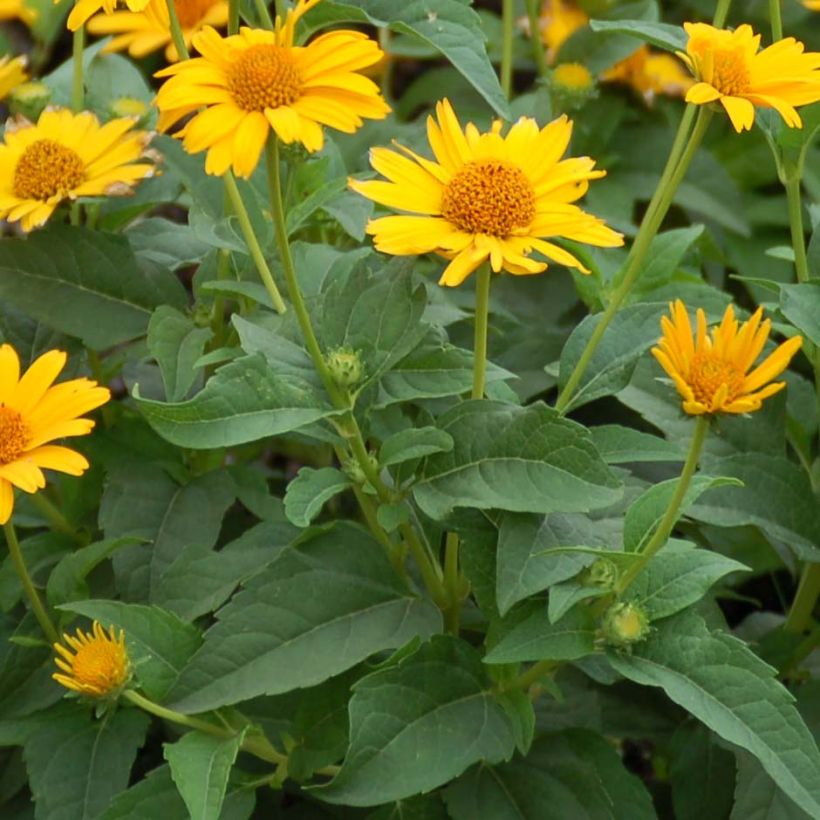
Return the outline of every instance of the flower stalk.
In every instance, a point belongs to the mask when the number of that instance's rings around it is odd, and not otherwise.
[[[773,43],[783,39],[783,29],[780,0],[769,0],[769,12]]]
[[[71,107],[74,112],[78,113],[83,110],[84,104],[84,73],[83,58],[85,43],[85,26],[81,25],[73,32],[72,43],[72,75],[71,98]]]
[[[802,573],[797,592],[783,627],[784,631],[791,633],[803,633],[811,623],[813,612],[820,594],[820,563],[810,563],[805,565]]]
[[[541,0],[527,0],[527,14],[529,26],[529,34],[533,56],[536,66],[538,76],[543,78],[547,72],[547,64],[544,46],[540,32],[540,4]]]
[[[500,79],[501,87],[508,100],[511,96],[512,90],[513,60],[513,46],[515,11],[515,0],[502,0],[502,49]]]
[[[476,293],[474,351],[473,382],[471,398],[476,400],[484,397],[486,378],[489,298],[492,274],[489,263],[485,262],[478,270],[476,274]]]

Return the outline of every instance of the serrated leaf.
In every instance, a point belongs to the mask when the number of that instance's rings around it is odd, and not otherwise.
[[[579,512],[606,506],[617,501],[621,494],[621,485],[599,457],[585,428],[561,417],[556,411],[538,402],[526,408],[490,400],[462,402],[439,418],[439,427],[453,437],[454,449],[450,452],[427,457],[420,480],[414,487],[415,499],[429,516],[441,520],[458,507],[495,508],[519,512]]]
[[[701,618],[690,611],[662,621],[646,641],[635,646],[631,655],[611,653],[610,662],[619,673],[638,684],[662,687],[669,697],[726,740],[744,748],[755,756],[778,785],[810,815],[820,814],[820,752],[793,704],[793,697],[776,679],[774,670],[758,658],[740,640],[722,633],[710,633]]]
[[[135,397],[140,410],[151,425],[163,438],[178,446],[202,449],[232,446],[291,431],[333,415],[338,412],[310,385],[295,377],[273,373],[260,355],[242,357],[222,367],[195,397],[183,403],[166,403]]]
[[[639,20],[599,20],[590,20],[590,26],[594,32],[609,32],[628,35],[671,52],[685,51],[688,37],[683,29],[679,26],[657,22],[650,22]]]
[[[647,254],[647,259],[638,277],[633,293],[633,298],[669,283],[692,245],[700,238],[704,231],[704,225],[695,225],[666,231],[654,237]]]
[[[389,466],[441,452],[449,452],[453,447],[453,438],[445,432],[433,427],[420,427],[401,431],[392,435],[383,442],[379,451],[379,463],[383,466]]]
[[[140,270],[127,240],[120,236],[68,226],[51,225],[23,239],[6,238],[0,245],[0,299],[55,329],[80,339],[89,347],[99,350],[139,337],[145,333],[153,310],[163,303],[181,308],[187,300],[179,281],[166,270]]]
[[[155,606],[144,606],[104,600],[90,600],[65,604],[61,608],[100,621],[105,628],[111,625],[124,631],[129,656],[134,664],[136,676],[148,697],[161,701],[176,681],[186,663],[202,643],[200,632],[195,626],[183,622],[176,616]]]
[[[437,636],[399,664],[368,676],[356,684],[350,704],[350,746],[341,770],[328,786],[313,790],[314,794],[327,802],[358,806],[375,805],[429,791],[447,782],[478,760],[497,762],[510,757],[514,748],[513,733],[504,709],[494,700],[478,653],[466,643],[450,637]]]
[[[361,528],[343,523],[313,534],[306,540],[284,551],[272,565],[255,577],[217,615],[218,622],[206,633],[204,647],[191,659],[173,693],[175,707],[185,712],[199,712],[266,694],[275,694],[320,683],[379,651],[399,647],[415,636],[425,637],[441,628],[439,612],[429,603],[412,596],[396,576],[380,544]]]
[[[550,621],[546,607],[541,607],[505,635],[501,640],[484,658],[485,663],[495,664],[545,660],[564,661],[576,660],[594,652],[595,626],[594,620],[588,609],[576,608],[555,623]]]
[[[735,799],[730,820],[810,820],[814,815],[808,814],[796,805],[776,784],[763,768],[756,758],[738,749],[737,756],[737,777],[735,789]]]
[[[316,468],[302,467],[295,478],[289,482],[284,501],[286,514],[289,521],[298,527],[307,527],[320,512],[325,503],[331,498],[351,487],[352,483],[348,476],[333,467]]]
[[[231,738],[221,738],[195,731],[187,734],[173,744],[164,744],[163,754],[169,765],[172,778],[187,807],[191,820],[218,820],[225,797],[229,775],[242,741],[241,734]]]
[[[789,321],[815,345],[820,346],[820,282],[813,281],[797,284],[783,284],[780,288],[780,309]]]
[[[148,328],[148,347],[151,354],[156,360],[160,368],[167,402],[178,402],[184,399],[194,384],[198,375],[195,365],[202,354],[211,335],[209,328],[197,327],[192,320],[173,308],[161,305],[152,315]]]

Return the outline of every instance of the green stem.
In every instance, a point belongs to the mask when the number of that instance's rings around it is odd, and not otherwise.
[[[4,526],[5,537],[8,545],[9,553],[33,612],[49,642],[53,644],[59,642],[59,635],[30,577],[19,543],[13,523],[10,519]]]
[[[790,227],[792,244],[794,252],[796,274],[798,282],[803,283],[808,282],[810,277],[808,265],[802,210],[800,175],[796,173],[788,173],[784,183],[787,195]]]
[[[271,16],[265,0],[255,0],[255,6],[260,19],[261,27],[271,30],[274,30],[274,22]]]
[[[459,562],[459,536],[453,532],[448,532],[446,536],[445,547],[444,578],[444,586],[448,601],[448,605],[445,614],[445,619],[447,631],[458,637],[461,605]]]
[[[281,314],[285,313],[287,308],[272,275],[261,247],[255,233],[235,179],[230,170],[223,176],[224,186],[238,221],[247,246],[262,281],[271,299],[274,309]]]
[[[227,31],[228,35],[233,35],[237,34],[239,30],[240,14],[240,0],[229,0],[229,10]]]
[[[189,59],[190,55],[187,47],[185,43],[184,37],[178,16],[174,0],[166,0],[166,4],[169,16],[171,34],[173,43],[177,52],[177,56],[180,61]]]
[[[226,336],[225,327],[225,295],[217,291],[214,297],[211,313],[211,330],[213,334],[213,346],[216,350],[224,345]],[[218,252],[217,259],[217,281],[224,281],[230,277],[230,251],[222,247]]]
[[[56,506],[47,497],[43,492],[37,492],[29,497],[32,503],[49,523],[51,529],[67,536],[76,542],[81,543],[83,539],[81,537],[67,519]]]
[[[637,280],[650,247],[670,207],[675,194],[701,142],[711,120],[712,112],[706,107],[699,107],[694,128],[688,134],[688,126],[694,107],[689,105],[683,117],[668,161],[657,190],[650,203],[624,267],[615,278],[619,283],[572,372],[556,401],[556,409],[563,413],[569,404],[597,347],[614,317]]]
[[[796,595],[783,627],[785,631],[793,633],[801,633],[807,629],[811,622],[812,616],[820,591],[820,563],[809,563],[804,566]]]
[[[84,88],[83,65],[83,58],[85,42],[85,26],[81,25],[73,34],[72,47],[72,70],[71,107],[75,113],[82,111],[84,106]]]
[[[287,9],[286,5],[285,0],[275,0],[275,4],[276,16],[282,18],[283,22],[286,15]]]
[[[697,417],[695,429],[683,469],[674,493],[656,530],[639,557],[620,578],[615,591],[620,595],[626,590],[655,555],[666,543],[678,519],[680,509],[695,473],[702,449],[710,424],[710,416],[702,415]]]
[[[502,53],[500,79],[503,92],[508,99],[511,97],[512,89],[513,61],[513,43],[515,12],[515,0],[502,0]]]
[[[121,696],[136,706],[157,717],[217,737],[228,738],[235,736],[234,731],[200,719],[186,715],[162,706],[156,703],[133,690],[127,689]]]
[[[474,345],[473,384],[471,398],[480,400],[484,395],[486,376],[489,299],[492,272],[488,263],[484,263],[478,268],[476,283],[475,328]]]
[[[530,36],[530,40],[534,59],[539,77],[544,77],[548,69],[544,46],[541,36],[540,27],[540,12],[541,0],[527,0],[527,12],[529,24]]]
[[[731,0],[718,0],[718,2],[714,16],[712,25],[717,28],[723,27],[727,19],[731,4]]]
[[[780,0],[769,0],[769,12],[772,35],[772,41],[776,42],[783,39],[783,26],[782,21]]]
[[[546,675],[550,673],[560,665],[558,662],[551,660],[543,660],[537,662],[526,671],[502,686],[502,691],[508,691],[516,689],[526,691],[533,685]]]

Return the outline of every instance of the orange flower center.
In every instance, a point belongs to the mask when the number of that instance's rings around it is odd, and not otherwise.
[[[105,637],[93,639],[79,648],[72,661],[72,675],[77,683],[102,696],[121,687],[128,680],[128,662],[126,653],[122,645]]]
[[[467,233],[481,233],[499,237],[507,236],[516,228],[525,227],[531,223],[536,213],[536,196],[532,185],[522,170],[516,166],[503,160],[484,159],[470,162],[460,169],[444,189],[442,201],[442,214],[448,221]]]
[[[748,88],[750,80],[749,71],[741,52],[730,49],[723,50],[719,49],[712,52],[713,70],[711,85],[723,94],[730,96],[743,94]]]
[[[6,465],[17,459],[25,449],[30,438],[30,432],[28,426],[17,411],[5,406],[0,406],[0,465]]]
[[[51,139],[40,139],[30,144],[23,152],[18,161],[14,171],[13,188],[14,195],[19,198],[46,201],[57,195],[64,196],[83,182],[85,175],[85,165],[80,156],[74,151]]]
[[[174,4],[180,24],[183,29],[188,29],[196,27],[202,20],[210,9],[221,0],[174,0]]]
[[[712,401],[720,388],[725,385],[727,389],[727,400],[732,401],[743,393],[744,375],[734,362],[727,361],[720,358],[712,351],[696,353],[691,363],[688,381],[697,401],[707,406],[711,406]]]
[[[274,45],[258,44],[247,48],[230,68],[228,76],[228,89],[236,104],[245,111],[263,111],[267,108],[276,108],[292,104],[302,95],[302,80],[289,49]]]

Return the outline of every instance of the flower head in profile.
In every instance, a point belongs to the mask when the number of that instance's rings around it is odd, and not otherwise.
[[[121,629],[118,634],[112,625],[107,631],[95,620],[90,634],[77,628],[75,635],[63,634],[63,643],[54,643],[56,653],[55,662],[61,672],[53,673],[52,678],[65,687],[80,694],[95,698],[115,698],[129,681],[131,677],[131,667],[125,644],[124,633]]]
[[[114,14],[120,5],[119,0],[78,0],[74,4],[67,20],[67,27],[72,31],[76,31],[81,27],[95,14],[100,11],[106,14]],[[124,0],[125,7],[132,12],[142,12],[151,0]]]
[[[380,204],[412,214],[388,216],[372,220],[367,227],[378,250],[398,256],[434,252],[450,260],[439,284],[457,287],[487,259],[495,272],[505,271],[515,274],[538,274],[547,268],[547,263],[528,257],[533,249],[554,262],[588,272],[579,259],[547,238],[562,238],[603,247],[622,246],[624,238],[601,221],[572,204],[586,193],[590,181],[605,175],[589,157],[561,159],[569,144],[573,124],[564,115],[540,130],[534,119],[522,118],[503,137],[501,121],[496,121],[489,132],[482,134],[471,122],[463,130],[447,99],[437,104],[436,117],[428,117],[426,134],[436,161],[428,160],[399,145],[402,153],[384,148],[372,148],[369,161],[388,181],[350,181],[350,187]]]
[[[0,21],[18,19],[27,25],[31,25],[38,16],[35,10],[27,6],[23,0],[0,0]]]
[[[86,196],[97,196],[129,193],[136,182],[154,173],[154,164],[137,161],[143,156],[151,134],[133,130],[135,120],[128,118],[114,119],[101,126],[94,114],[87,112],[75,114],[66,109],[46,109],[35,124],[23,119],[12,120],[7,123],[4,142],[0,144],[0,218],[19,223],[25,232],[45,223],[63,200]]]
[[[12,515],[14,500],[14,486],[28,493],[34,493],[46,486],[43,468],[80,476],[89,466],[84,456],[66,447],[50,443],[58,439],[89,434],[95,421],[80,417],[110,400],[109,390],[86,378],[73,379],[54,385],[55,380],[66,363],[66,354],[58,350],[48,351],[34,361],[21,377],[19,357],[13,347],[4,343],[0,348],[0,524],[5,524]]]
[[[5,99],[13,90],[27,81],[28,77],[26,70],[26,58],[23,56],[14,57],[4,56],[0,58],[0,100]]]
[[[651,352],[674,382],[681,397],[683,410],[690,415],[722,413],[748,413],[761,408],[763,400],[777,393],[785,387],[785,381],[773,382],[786,368],[801,346],[803,337],[796,336],[781,344],[756,367],[752,369],[767,342],[771,328],[770,320],[762,320],[762,307],[758,309],[747,322],[738,323],[731,305],[727,307],[721,323],[708,334],[705,315],[702,309],[697,310],[697,325],[694,336],[685,304],[679,300],[670,305],[671,318],[664,316],[661,320],[663,335]]]
[[[718,29],[703,23],[685,23],[684,27],[689,37],[685,53],[678,54],[687,64],[697,81],[687,92],[686,101],[699,105],[718,101],[726,111],[736,131],[748,130],[753,126],[756,107],[775,109],[789,127],[803,127],[796,107],[820,101],[820,53],[806,52],[803,44],[790,37],[778,41],[759,51],[761,38],[747,25],[742,25],[733,31]]]
[[[666,52],[652,52],[645,43],[628,57],[613,66],[601,75],[602,81],[626,84],[643,97],[647,104],[651,104],[657,95],[680,97],[694,84],[694,80],[686,71],[681,61]]]
[[[377,44],[363,33],[339,29],[321,35],[304,46],[295,46],[295,26],[300,17],[321,0],[300,0],[284,19],[277,17],[275,31],[242,28],[239,34],[223,38],[209,26],[191,38],[194,46],[202,56],[170,66],[156,75],[171,78],[158,90],[159,130],[166,130],[185,115],[198,112],[177,134],[190,154],[207,150],[206,173],[222,176],[231,166],[236,175],[247,178],[253,173],[270,130],[284,143],[300,142],[310,152],[323,148],[323,125],[351,134],[363,124],[363,119],[382,119],[390,112],[375,83],[358,72],[378,62],[383,55]]]
[[[113,35],[113,39],[102,49],[107,52],[127,51],[133,58],[141,58],[164,47],[167,62],[176,62],[179,58],[171,37],[170,20],[166,0],[150,0],[143,11],[135,12],[124,9],[109,14],[103,13],[96,14],[88,21],[87,28],[90,33],[101,36]],[[190,50],[193,36],[206,26],[224,27],[228,20],[228,0],[173,0],[186,45]]]
[[[574,0],[544,0],[541,11],[539,20],[541,39],[547,49],[547,59],[550,63],[554,62],[561,47],[575,31],[587,25],[590,19],[584,10],[579,8]]]

